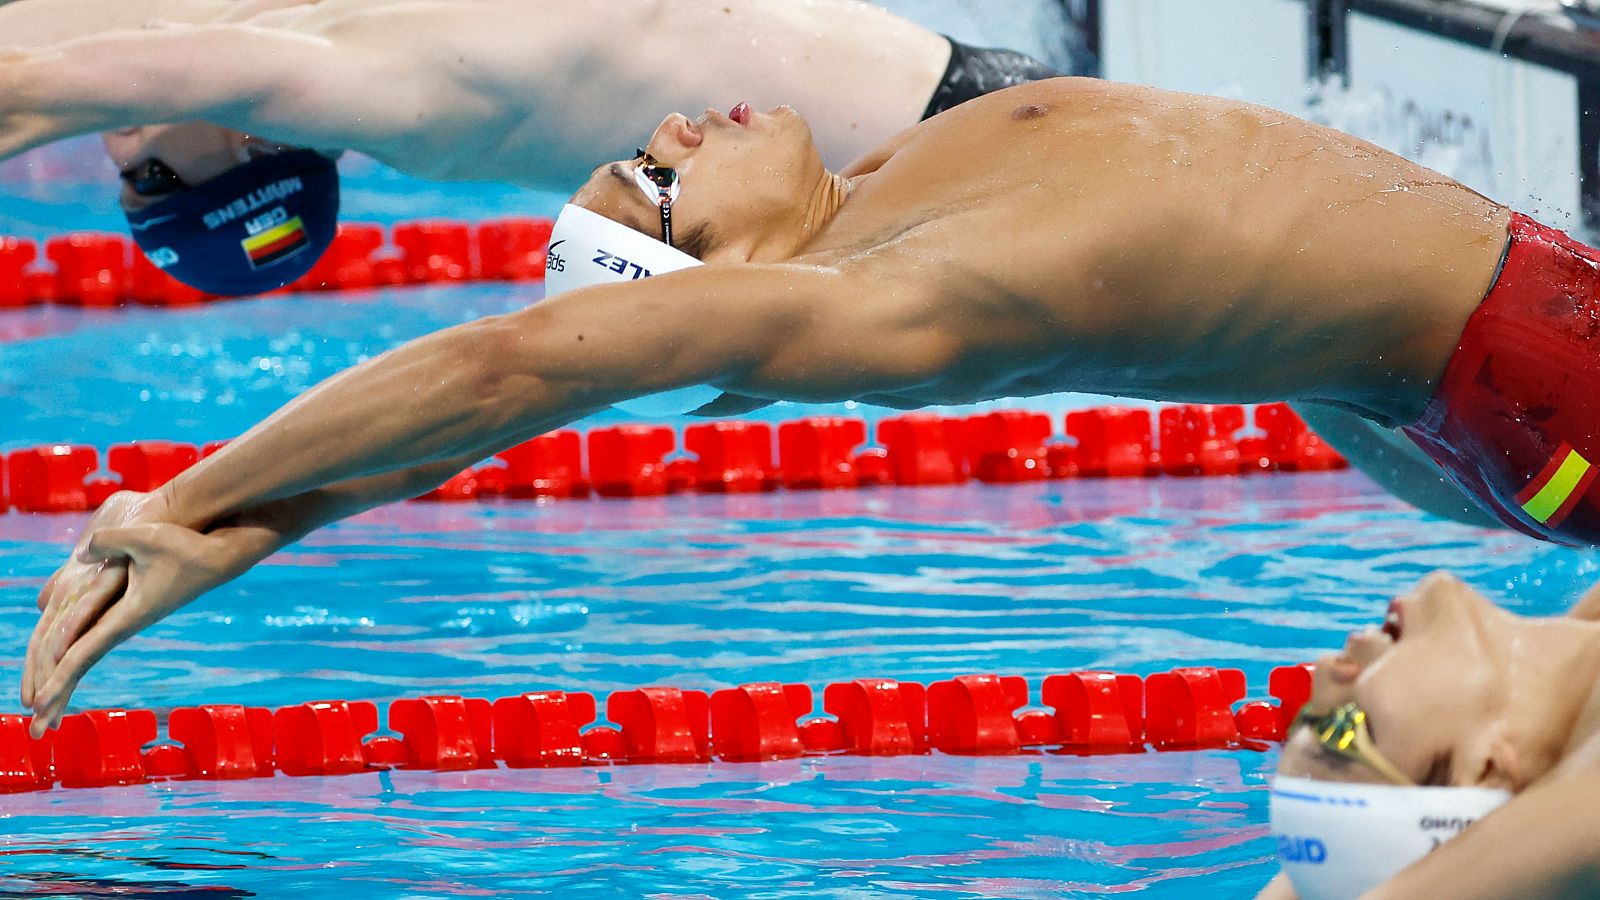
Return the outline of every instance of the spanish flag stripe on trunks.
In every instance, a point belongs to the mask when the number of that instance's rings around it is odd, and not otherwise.
[[[1594,466],[1568,444],[1563,442],[1542,471],[1515,499],[1533,520],[1549,527],[1557,527],[1592,483],[1596,474]]]

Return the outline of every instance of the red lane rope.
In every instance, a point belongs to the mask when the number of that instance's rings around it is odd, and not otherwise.
[[[387,243],[381,224],[341,223],[332,244],[308,273],[278,292],[336,292],[408,285],[485,281],[542,281],[552,220],[539,218],[509,218],[470,225],[464,222],[433,220],[397,224],[389,231]],[[42,248],[32,240],[0,236],[0,309],[47,303],[89,307],[112,307],[133,304],[156,307],[185,307],[224,299],[187,287],[155,267],[125,235],[90,232],[69,234],[47,239]]]
[[[1310,665],[1274,668],[1268,690],[1277,701],[1241,702],[1248,692],[1241,670],[1190,666],[1144,677],[1091,670],[1043,677],[1034,709],[1027,680],[1020,676],[968,675],[929,684],[877,677],[825,685],[821,717],[814,717],[813,690],[804,684],[753,683],[711,693],[656,686],[615,692],[604,700],[605,725],[593,694],[557,691],[532,692],[494,700],[441,696],[394,700],[380,724],[377,705],[368,701],[317,701],[272,710],[238,705],[183,707],[167,713],[164,736],[152,710],[96,710],[65,716],[59,730],[38,741],[27,736],[29,717],[0,714],[0,793],[131,784],[162,779],[220,779],[345,774],[387,768],[450,770],[654,763],[742,762],[819,755],[887,756],[930,753],[999,755],[1038,752],[1096,754],[1213,748],[1264,749],[1267,741],[1281,741],[1311,690]]]
[[[1345,467],[1346,461],[1321,441],[1286,404],[1269,404],[1253,408],[1254,430],[1247,430],[1248,411],[1242,406],[1181,405],[1159,409],[1107,407],[1067,413],[1064,424],[1070,443],[1056,441],[1048,414],[1008,409],[959,419],[923,413],[884,419],[875,428],[879,448],[866,448],[867,422],[853,417],[814,417],[778,425],[774,461],[774,427],[762,422],[718,421],[687,426],[681,445],[690,456],[667,459],[679,447],[677,432],[665,425],[628,425],[590,430],[586,437],[571,429],[547,434],[506,451],[482,465],[465,470],[419,500],[448,500],[656,496],[689,490],[728,493],[902,485],[958,484],[971,480],[1005,483],[1067,478],[1226,475],[1281,471],[1314,471]],[[113,478],[100,474],[101,453],[89,446],[55,445],[15,450],[0,460],[0,512],[65,512],[95,509],[116,490],[153,491],[220,446],[150,441],[115,445],[104,456]]]

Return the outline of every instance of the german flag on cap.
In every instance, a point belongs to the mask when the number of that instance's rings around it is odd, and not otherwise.
[[[241,243],[254,269],[260,269],[274,264],[294,255],[309,246],[309,239],[301,218],[296,216],[283,223],[245,239]]]

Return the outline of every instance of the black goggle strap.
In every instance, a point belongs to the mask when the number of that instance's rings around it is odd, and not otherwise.
[[[676,171],[670,167],[662,166],[644,149],[640,148],[636,152],[636,158],[640,160],[640,165],[636,171],[642,179],[639,183],[648,196],[654,191],[653,199],[660,211],[663,236],[662,240],[669,246],[673,246],[671,227],[671,212],[677,189],[678,177]]]

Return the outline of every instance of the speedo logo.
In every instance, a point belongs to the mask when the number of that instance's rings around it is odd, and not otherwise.
[[[1319,865],[1325,862],[1327,858],[1326,846],[1317,838],[1286,835],[1278,835],[1277,840],[1277,856],[1285,862]]]
[[[562,240],[551,243],[547,249],[547,257],[546,266],[547,272],[565,272],[564,258],[557,253],[556,249],[566,241]]]
[[[301,177],[290,177],[258,188],[222,207],[205,214],[202,219],[207,229],[213,230],[247,215],[265,206],[282,200],[302,190],[303,186]]]
[[[603,250],[598,250],[593,263],[618,274],[627,275],[631,281],[652,276],[651,271],[626,259]]]

